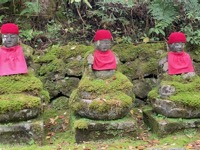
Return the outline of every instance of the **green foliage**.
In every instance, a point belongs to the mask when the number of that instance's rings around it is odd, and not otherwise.
[[[155,36],[154,34],[158,35],[160,34],[163,36],[167,35],[165,34],[166,30],[171,31],[169,30],[176,31],[174,30],[186,32],[185,33],[187,37],[187,41],[191,44],[195,45],[199,45],[200,44],[200,40],[199,36],[200,32],[199,26],[200,16],[200,2],[197,0],[187,0],[189,1],[181,0],[177,1],[169,0],[153,0],[149,6],[149,13],[152,15],[155,20],[155,27],[151,28],[148,33],[149,36]],[[176,27],[178,23],[178,28],[175,29],[175,25]]]
[[[81,4],[82,0],[66,0],[66,2],[68,2],[72,4],[75,4],[76,6],[80,6],[80,2]],[[87,0],[83,0],[83,1],[88,7],[92,8],[92,7],[89,1]]]
[[[187,41],[188,41],[192,44],[196,45],[200,45],[200,29],[195,30],[191,24],[187,25],[184,27],[180,29],[185,33],[187,37]]]
[[[172,24],[173,21],[175,21],[176,17],[178,14],[178,13],[174,4],[172,0],[156,0],[152,2],[151,3],[149,6],[149,13],[151,13],[151,14],[156,21],[155,23],[155,27],[150,29],[149,31],[149,35],[155,34],[159,35],[160,33],[162,36],[166,36],[165,35],[164,29]]]
[[[1,0],[0,3],[1,4],[7,3],[8,2],[13,0]]]
[[[38,15],[40,13],[41,7],[40,9],[40,5],[38,1],[38,0],[34,2],[26,2],[24,3],[26,7],[26,8],[21,11],[20,15],[26,15],[28,17],[32,15]]]
[[[106,3],[116,3],[121,4],[128,7],[133,7],[135,5],[135,1],[131,0],[101,0],[99,1],[105,4]]]
[[[33,29],[30,29],[26,30],[21,30],[21,32],[19,36],[24,39],[22,40],[26,42],[27,41],[31,41],[34,37],[39,35],[43,33],[42,31],[34,31]]]

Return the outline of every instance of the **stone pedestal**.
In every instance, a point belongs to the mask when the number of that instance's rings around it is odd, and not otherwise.
[[[18,122],[16,123],[0,124],[0,144],[18,144],[27,143],[25,144],[35,143],[41,145],[43,142],[44,131],[43,126],[43,120],[41,119],[36,119],[38,120],[33,120]]]
[[[136,122],[133,118],[128,115],[128,116],[122,119],[113,120],[107,121],[94,120],[83,118],[73,115],[72,115],[70,120],[71,124],[72,127],[75,133],[75,139],[77,143],[80,143],[85,141],[89,141],[94,140],[92,141],[100,140],[104,140],[116,137],[122,137],[126,136],[131,137],[135,137],[138,135],[137,130],[138,127],[137,126]]]
[[[144,122],[147,126],[151,128],[152,132],[156,134],[161,137],[168,135],[174,132],[180,131],[185,129],[196,128],[200,129],[200,118],[198,119],[191,119],[173,118],[168,118],[164,116],[157,114],[152,111],[152,108],[145,108],[143,111],[143,118]]]

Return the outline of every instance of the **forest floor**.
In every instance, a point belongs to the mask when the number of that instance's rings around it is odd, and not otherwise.
[[[142,113],[133,114],[135,118],[136,117],[139,127],[143,129],[139,136],[137,138],[117,137],[113,139],[106,140],[96,141],[85,142],[81,144],[76,144],[74,134],[70,128],[69,119],[69,113],[68,109],[62,109],[60,110],[49,105],[44,114],[45,130],[45,135],[44,144],[40,146],[36,144],[32,141],[25,145],[0,145],[0,150],[118,150],[120,149],[133,150],[188,150],[192,149],[193,150],[200,150],[200,136],[199,132],[195,129],[185,130],[181,132],[174,133],[163,138],[159,138],[148,129],[143,123],[142,117]],[[142,111],[137,111],[140,112]]]

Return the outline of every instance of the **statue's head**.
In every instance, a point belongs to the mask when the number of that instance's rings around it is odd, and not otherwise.
[[[4,46],[10,48],[8,47],[12,47],[18,45],[19,35],[19,30],[17,25],[13,23],[5,23],[7,24],[3,24],[1,28],[2,39],[2,43]]]
[[[98,30],[95,34],[94,38],[94,42],[96,49],[102,51],[106,51],[110,49],[111,47],[112,39],[112,35],[110,31],[109,30],[105,30],[101,29],[103,30]]]
[[[175,52],[182,52],[184,49],[186,41],[186,37],[184,33],[180,32],[175,32],[171,33],[168,39],[168,44],[170,51]]]

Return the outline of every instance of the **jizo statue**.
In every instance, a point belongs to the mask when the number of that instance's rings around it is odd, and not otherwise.
[[[112,41],[112,36],[110,31],[102,29],[103,30],[99,30],[95,33],[94,40],[95,49],[93,54],[89,55],[87,59],[88,60],[88,64],[92,66],[92,69],[94,73],[97,78],[106,78],[111,76],[114,74],[117,67],[117,62],[118,58],[116,57],[115,53],[113,53],[111,49]]]
[[[0,31],[2,35],[2,47],[0,47],[0,76],[10,75],[15,74],[23,74],[28,72],[26,61],[24,57],[23,51],[21,46],[19,44],[19,29],[17,25],[12,23],[5,23],[7,24],[3,24]]]

